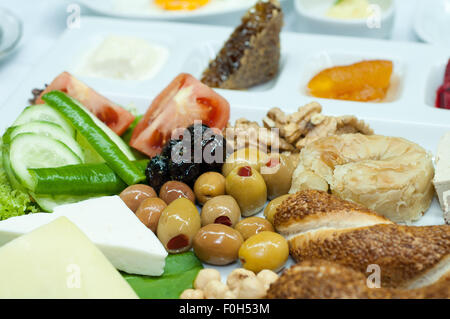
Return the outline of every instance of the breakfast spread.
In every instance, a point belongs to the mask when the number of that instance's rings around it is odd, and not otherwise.
[[[311,185],[317,185],[317,179],[325,181],[329,186],[332,193],[340,197],[363,205],[397,222],[409,222],[419,219],[428,209],[434,194],[432,182],[434,174],[434,168],[430,154],[417,144],[401,138],[376,135],[364,135],[358,134],[345,134],[337,136],[330,136],[316,140],[303,148],[300,154],[300,162],[293,175],[293,181],[290,193],[294,193],[308,186],[308,178],[314,179]]]
[[[210,62],[208,67],[203,73],[201,81],[210,87],[240,90],[249,88],[258,84],[264,83],[274,78],[278,72],[280,56],[280,33],[283,23],[283,13],[277,0],[271,0],[269,1],[259,1],[253,8],[252,7],[242,19],[241,25],[236,28],[224,45],[214,60]]]
[[[49,223],[65,217],[82,230],[113,267],[124,272],[123,277],[139,297],[222,298],[264,298],[286,265],[290,255],[298,262],[310,259],[331,260],[354,271],[364,271],[367,262],[380,264],[387,274],[382,279],[383,286],[409,289],[438,284],[439,279],[447,273],[449,226],[414,227],[397,225],[393,222],[419,219],[428,208],[434,192],[432,185],[434,170],[430,154],[416,144],[400,138],[376,135],[366,123],[353,116],[325,116],[319,103],[313,102],[288,115],[274,107],[261,120],[263,125],[240,118],[233,127],[229,124],[230,110],[228,101],[188,74],[181,74],[152,102],[146,114],[133,122],[128,140],[120,138],[111,128],[110,123],[92,113],[93,106],[86,107],[76,97],[105,99],[83,84],[78,84],[88,95],[80,95],[81,90],[56,91],[50,88],[60,86],[53,83],[38,97],[42,103],[26,108],[3,136],[2,165],[9,185],[25,198],[27,193],[34,199],[18,216],[0,222],[0,242],[7,246]],[[225,285],[213,268],[236,264],[243,266],[231,273]],[[253,135],[252,130],[277,129],[279,133],[257,133],[254,143],[241,143],[235,133]],[[79,81],[64,72],[60,77],[75,83]],[[177,256],[186,263],[175,267]],[[241,272],[242,282],[232,279]],[[203,277],[212,276],[207,284]],[[178,282],[176,289],[169,282]],[[160,293],[155,287],[164,286]],[[53,213],[36,213],[40,210]]]
[[[389,89],[393,70],[393,62],[385,60],[368,60],[349,65],[332,67],[321,71],[310,80],[307,86],[309,94],[316,97],[323,98],[345,100],[366,102],[371,101],[383,101]]]
[[[99,78],[87,85],[65,71],[42,89],[33,89],[32,106],[20,105],[8,119],[0,143],[0,298],[120,298],[241,299],[286,298],[450,298],[450,224],[450,178],[450,132],[442,137],[434,157],[429,151],[432,135],[444,129],[437,125],[423,136],[401,129],[410,125],[400,121],[385,122],[366,114],[384,114],[387,104],[365,104],[376,113],[361,113],[357,102],[386,102],[394,67],[390,60],[369,60],[322,70],[308,84],[307,104],[292,110],[283,99],[274,104],[269,98],[277,90],[246,92],[248,88],[273,80],[280,70],[280,34],[284,15],[277,0],[260,0],[249,10],[199,80],[189,73],[163,73],[170,78],[156,81],[149,88],[152,99],[142,98],[135,110],[134,103],[96,86],[104,77],[143,83],[168,65],[166,49],[138,37],[107,36],[83,63],[79,75]],[[153,0],[142,4],[165,12],[204,11],[218,0]],[[344,1],[336,1],[327,15],[346,19],[363,18],[368,1]],[[372,289],[368,283],[368,266],[380,266],[380,288]],[[240,98],[258,96],[259,107],[239,108]],[[446,101],[446,81],[438,92],[438,101]],[[311,97],[356,101],[354,103],[327,100],[311,101]],[[285,90],[296,88],[278,80]],[[436,191],[444,216],[434,198]],[[121,105],[134,105],[131,111]]]

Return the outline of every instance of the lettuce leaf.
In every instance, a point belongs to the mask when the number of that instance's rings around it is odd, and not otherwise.
[[[39,211],[38,206],[32,202],[32,200],[28,194],[20,190],[13,189],[9,182],[6,174],[1,160],[1,156],[2,142],[0,137],[0,220],[4,220],[9,218],[26,214],[31,213],[35,213]]]

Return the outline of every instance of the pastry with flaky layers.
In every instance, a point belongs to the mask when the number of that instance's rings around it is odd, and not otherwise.
[[[344,134],[344,135],[324,137],[307,145],[301,151],[299,164],[294,173],[290,193],[309,188],[324,190],[330,189],[332,193],[343,199],[358,203],[383,215],[396,222],[410,222],[419,219],[428,209],[434,194],[432,182],[434,171],[431,155],[419,145],[402,138],[376,135]]]

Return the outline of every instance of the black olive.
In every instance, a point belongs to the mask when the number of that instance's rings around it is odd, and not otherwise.
[[[164,165],[164,173],[160,173],[161,164],[159,159],[152,164],[152,160],[149,165],[147,175],[152,174],[154,181],[149,185],[159,190],[164,181],[171,180],[181,181],[192,187],[196,180],[202,173],[210,171],[218,171],[220,172],[227,156],[226,139],[221,135],[216,133],[206,125],[202,124],[196,124],[190,126],[183,131],[179,139],[170,140],[163,148],[160,158],[165,159]],[[195,154],[195,152],[200,152],[200,154]]]
[[[191,148],[190,143],[186,142],[183,140],[170,140],[164,147],[161,154],[162,156],[166,157],[172,161],[178,161],[176,162],[183,160],[188,161],[192,157],[191,154]]]
[[[221,172],[224,161],[225,162],[227,155],[226,145],[226,141],[224,137],[215,135],[212,139],[205,140],[205,144],[203,148],[204,159],[202,165],[202,172],[214,171]]]
[[[185,161],[177,162],[171,161],[169,164],[169,169],[170,179],[182,182],[192,187],[197,179],[201,174],[201,164],[194,163],[190,161]]]
[[[170,180],[169,169],[169,160],[166,156],[157,155],[151,159],[145,171],[148,185],[154,188],[157,193],[164,183]]]

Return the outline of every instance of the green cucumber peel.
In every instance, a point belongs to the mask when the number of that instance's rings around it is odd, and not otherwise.
[[[128,186],[106,163],[97,163],[93,164],[83,164],[71,165],[53,168],[28,169],[34,181],[34,186],[33,193],[40,195],[73,195],[77,196],[86,195],[113,195],[118,194]],[[140,171],[144,172],[149,160],[133,161]]]
[[[67,204],[75,203],[96,197],[101,197],[107,195],[98,195],[94,196],[88,195],[40,195],[30,192],[30,194],[39,206],[42,211],[52,213],[55,207]]]
[[[1,151],[2,151],[2,158],[1,158],[4,171],[9,182],[13,189],[16,189],[23,192],[28,192],[26,188],[19,182],[17,177],[13,171],[11,167],[10,155],[9,148],[9,143],[4,143],[5,140],[9,141],[10,137],[5,135],[8,133],[5,133]]]
[[[166,262],[164,274],[160,277],[156,277],[133,275],[122,273],[122,275],[127,282],[141,299],[178,299],[182,292],[185,290],[193,287],[193,283],[198,273],[203,267],[201,261],[197,258],[193,252],[190,251],[185,253],[170,255],[166,258]]]
[[[104,131],[99,127],[85,110],[73,99],[64,93],[59,91],[52,91],[42,96],[42,98],[47,104],[58,112],[75,127],[78,133],[82,134],[93,148],[120,177],[127,185],[133,185],[145,180],[145,176],[143,172],[138,169],[136,165],[129,160],[128,158]]]
[[[70,136],[75,137],[75,130],[69,122],[57,112],[46,104],[41,104],[37,105],[33,105],[26,107],[13,124],[12,126],[16,126],[36,121],[44,121],[46,122],[60,125]]]

